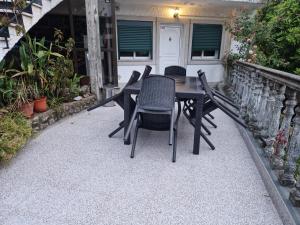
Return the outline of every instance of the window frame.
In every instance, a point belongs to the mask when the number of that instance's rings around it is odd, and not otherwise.
[[[118,33],[118,29],[116,29],[116,39],[117,47],[116,45],[117,55],[117,59],[118,65],[122,66],[131,65],[137,65],[154,64],[155,60],[156,52],[156,46],[155,48],[156,40],[156,22],[154,17],[144,17],[126,16],[118,16],[116,19],[116,28],[118,24],[118,20],[138,21],[152,22],[152,54],[150,51],[149,57],[135,57],[136,51],[133,52],[134,56],[132,57],[120,57],[119,54],[118,37],[119,39]]]
[[[133,51],[133,53],[132,51],[133,55],[132,57],[128,56],[119,56],[118,59],[120,61],[143,61],[152,60],[152,55],[150,51],[148,55],[149,56],[136,56],[137,51]]]
[[[194,20],[190,22],[189,44],[188,57],[188,63],[189,65],[206,64],[219,64],[224,54],[225,31],[224,21],[204,21]],[[220,48],[217,52],[218,56],[217,58],[209,56],[203,56],[204,53],[202,51],[202,56],[200,57],[192,57],[192,48],[193,32],[194,24],[211,25],[221,25],[222,27],[222,31]]]
[[[218,60],[219,58],[219,50],[215,50],[214,56],[205,56],[204,54],[206,50],[202,50],[201,52],[201,56],[192,56],[191,54],[191,60],[197,61],[200,60]],[[191,53],[192,55],[192,51],[191,49]]]

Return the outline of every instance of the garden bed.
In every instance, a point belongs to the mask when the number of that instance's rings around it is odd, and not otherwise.
[[[35,114],[32,120],[32,125],[33,131],[40,131],[51,125],[57,121],[65,117],[79,112],[93,105],[96,101],[96,97],[93,95],[88,97],[87,97],[80,100],[67,103],[63,103],[63,104],[53,109],[49,109],[49,110],[43,113],[39,113]]]
[[[8,112],[0,116],[0,161],[7,161],[14,157],[17,153],[27,142],[31,138],[32,134],[36,133],[44,129],[53,124],[59,120],[63,118],[74,114],[86,109],[91,106],[95,104],[96,100],[96,96],[91,95],[76,101],[61,104],[42,113],[35,113],[32,119],[26,119],[21,113],[15,112]]]

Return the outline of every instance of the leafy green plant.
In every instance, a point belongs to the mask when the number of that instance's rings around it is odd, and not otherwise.
[[[70,58],[71,53],[73,49],[75,43],[73,39],[69,38],[65,43],[63,33],[59,30],[55,28],[54,39],[55,37],[54,46],[61,55],[63,55],[62,57],[56,58],[55,62],[53,65],[53,71],[47,94],[49,98],[62,98],[66,101],[71,100],[73,96],[77,94],[79,88],[79,84],[77,76],[78,75],[74,75],[74,67],[73,62]]]
[[[73,78],[69,80],[69,87],[70,97],[73,98],[77,96],[79,96],[80,92],[80,82],[81,76],[77,75],[76,73]]]
[[[32,130],[30,122],[23,117],[20,113],[8,113],[1,117],[0,118],[0,160],[7,160],[13,157],[16,153],[19,150],[23,147],[31,136],[32,134]]]
[[[5,59],[0,62],[0,107],[4,107],[5,105],[9,105],[13,104],[16,99],[16,85],[17,87],[15,80],[11,79],[11,77],[7,75],[7,70],[12,68],[14,62],[12,61],[11,60],[10,64],[6,67]]]
[[[35,38],[31,38],[27,33],[19,48],[19,58],[20,62],[16,65],[5,66],[5,62],[0,62],[0,106],[13,105],[14,110],[23,104],[29,102],[34,99],[38,99],[44,96],[46,96],[49,101],[53,98],[60,99],[64,101],[72,100],[73,97],[79,95],[79,81],[80,77],[74,74],[74,69],[73,62],[70,58],[74,45],[74,40],[70,38],[64,41],[62,32],[56,29],[55,34],[55,43],[47,45],[45,39],[38,40]]]
[[[69,80],[74,76],[73,61],[64,57],[61,57],[56,60],[54,65],[53,66],[53,72],[51,76],[51,78],[49,82],[49,86],[47,95],[51,98],[52,97],[61,97],[67,95],[66,90],[67,87],[68,89]]]
[[[284,0],[280,1],[276,0],[269,0],[257,13],[255,17],[245,11],[235,18],[232,24],[228,25],[227,29],[232,33],[235,39],[241,43],[240,49],[240,55],[242,59],[249,62],[256,63],[273,68],[293,73],[300,75],[300,0]]]
[[[53,109],[57,109],[59,107],[63,104],[64,100],[63,98],[55,97],[51,98],[48,102],[48,104],[49,108]]]
[[[53,72],[52,70],[55,63],[55,57],[62,57],[62,55],[56,52],[52,52],[52,43],[48,49],[45,45],[45,39],[43,38],[39,41],[35,38],[31,39],[29,35],[25,35],[26,39],[22,44],[19,50],[20,54],[21,64],[22,71],[13,76],[22,75],[26,75],[31,78],[30,83],[37,85],[38,89],[41,96],[45,95],[46,90],[48,81]]]

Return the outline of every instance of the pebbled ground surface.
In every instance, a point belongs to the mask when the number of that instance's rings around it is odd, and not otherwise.
[[[177,163],[171,163],[172,147],[168,145],[168,133],[141,130],[138,137],[135,159],[129,159],[131,147],[123,145],[122,131],[110,140],[107,136],[123,118],[122,111],[117,107],[106,108],[102,107],[90,112],[84,112],[64,120],[50,127],[33,139],[28,144],[9,164],[0,166],[0,225],[137,225],[247,225],[281,225],[282,223],[270,199],[257,170],[237,129],[232,121],[220,111],[214,112],[217,129],[210,127],[213,134],[210,138],[216,146],[216,151],[211,151],[205,142],[201,141],[200,156],[192,155],[193,129],[182,115],[179,124]]]

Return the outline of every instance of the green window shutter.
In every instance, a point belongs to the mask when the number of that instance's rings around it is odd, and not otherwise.
[[[122,20],[118,20],[117,24],[118,34],[118,44],[119,52],[122,51],[126,52],[137,51],[148,51],[152,52],[152,39],[153,33],[152,35],[153,27],[153,22],[149,21],[134,21]]]
[[[192,47],[192,51],[213,50],[220,50],[222,34],[222,25],[210,24],[193,24],[193,28]]]

